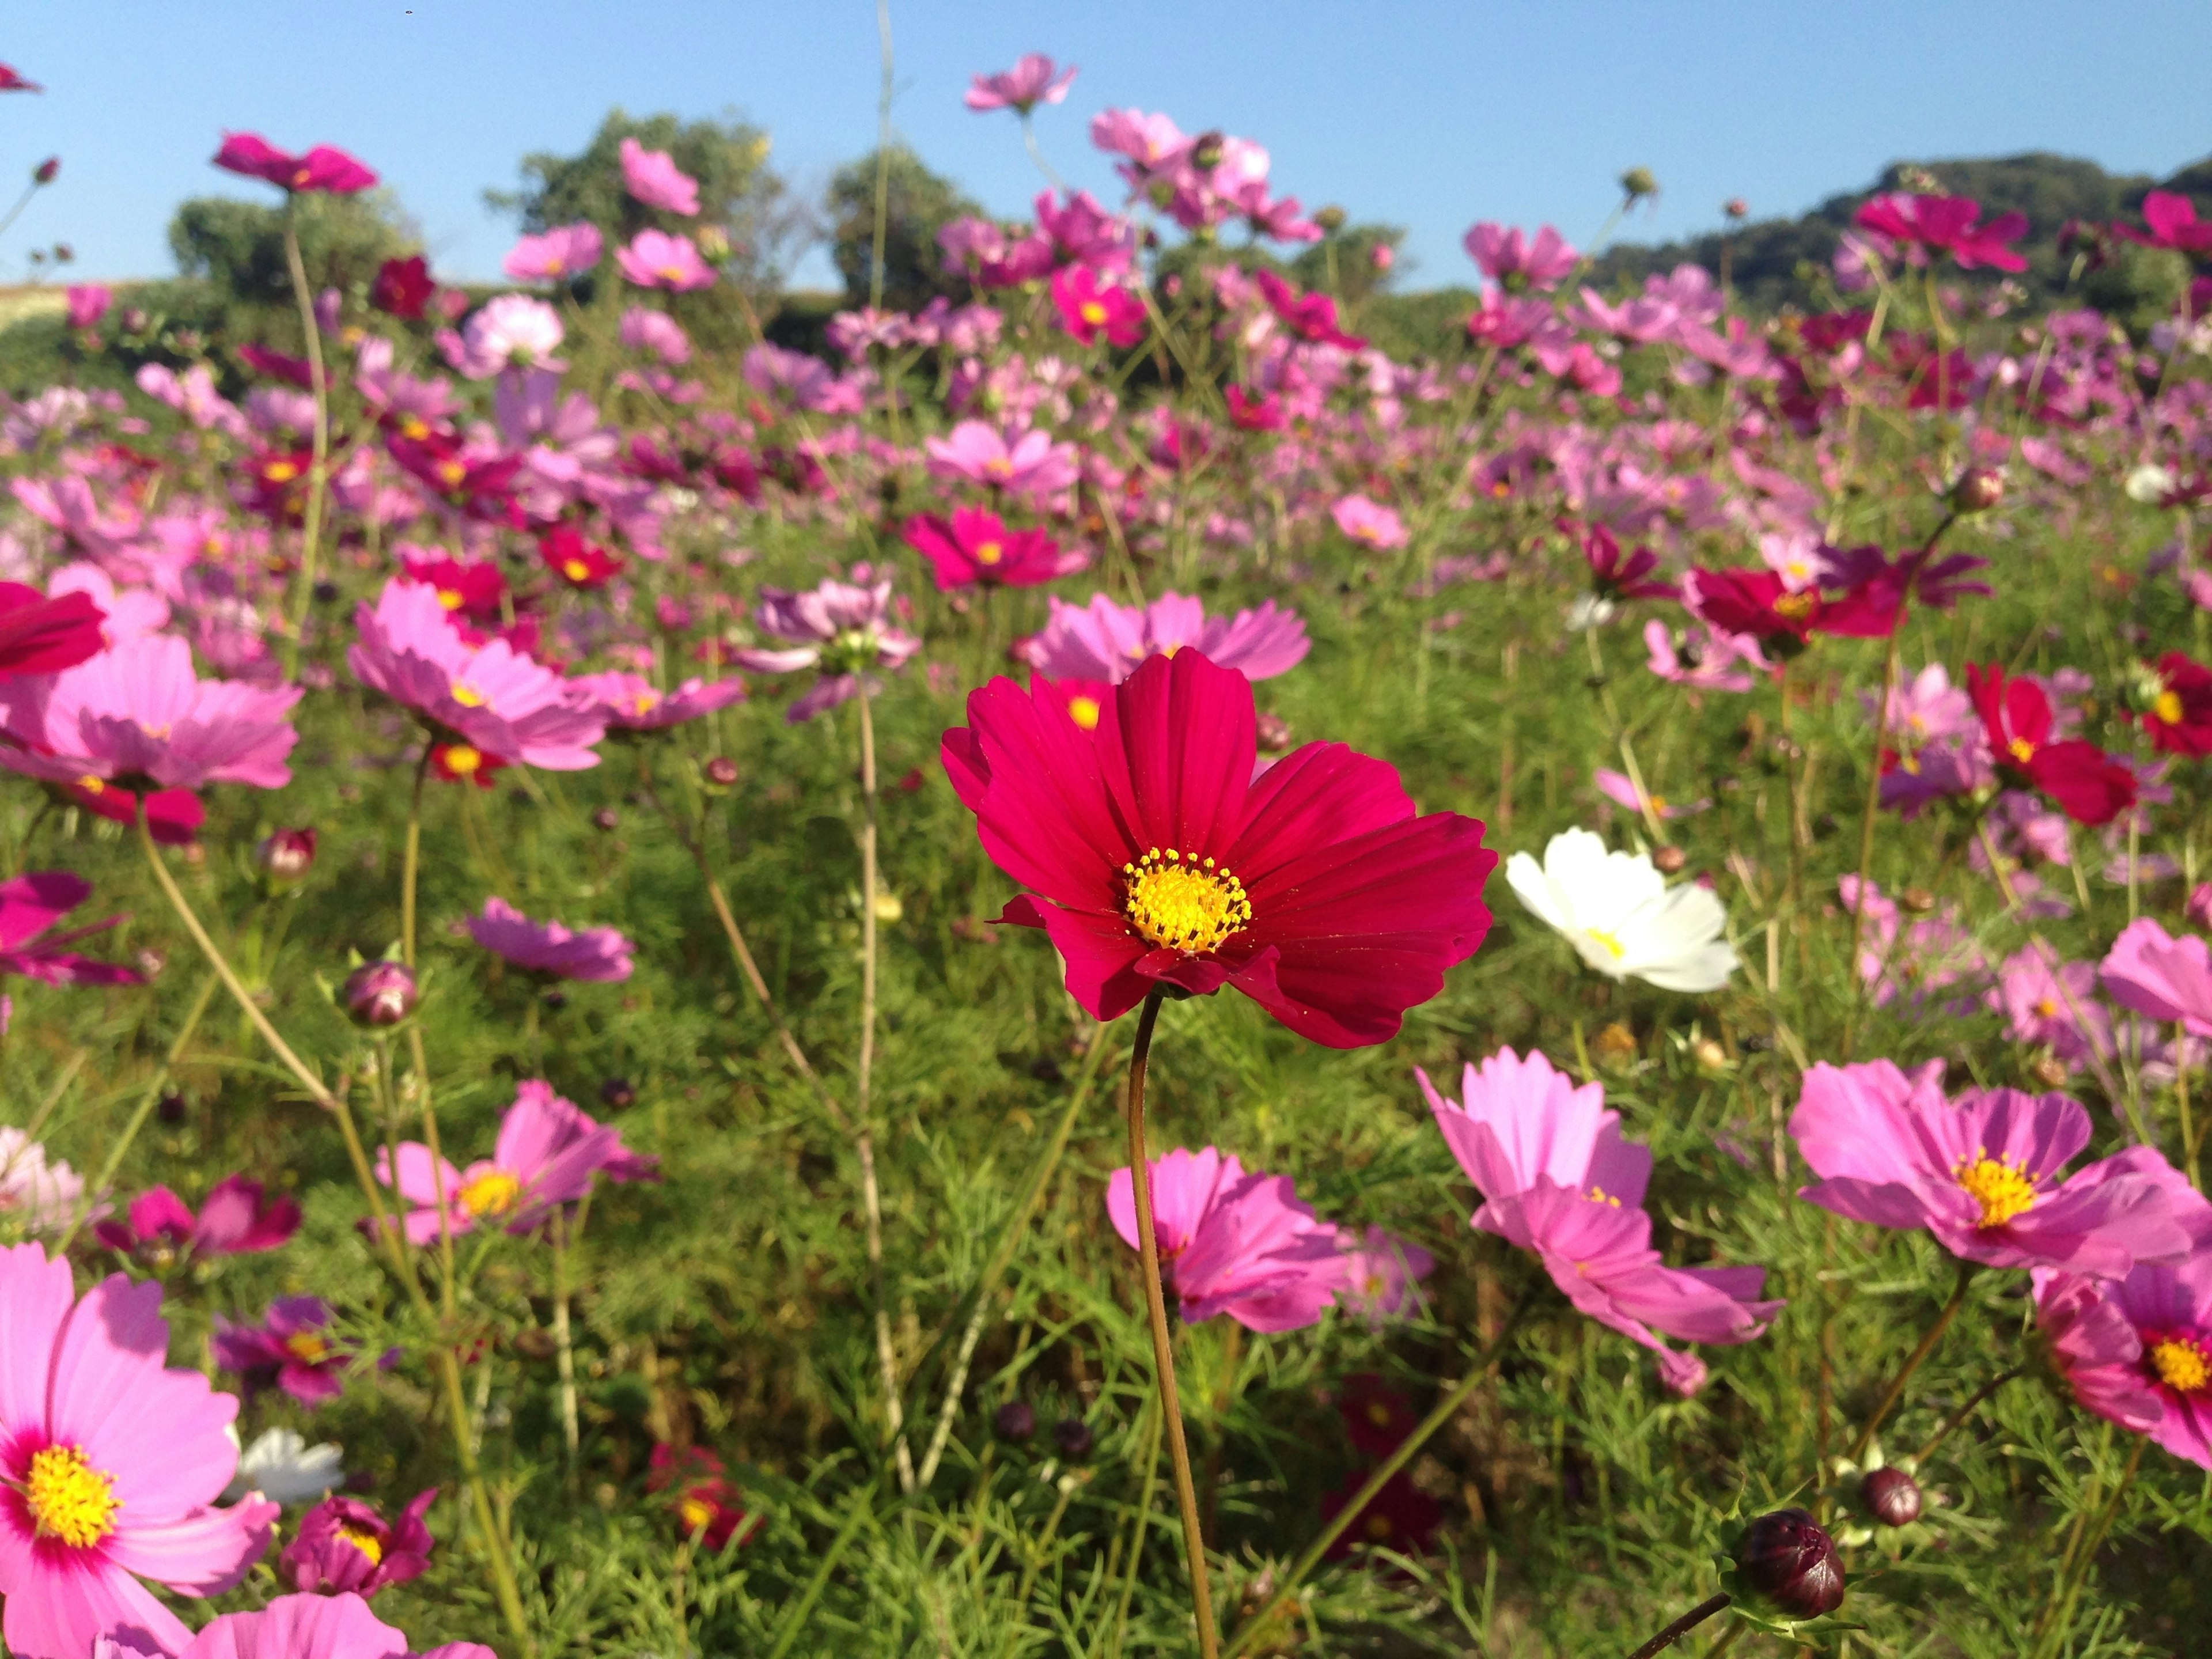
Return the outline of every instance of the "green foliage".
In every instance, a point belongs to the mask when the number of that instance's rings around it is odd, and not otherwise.
[[[825,198],[833,260],[846,285],[847,304],[856,307],[867,305],[872,290],[879,172],[884,173],[882,304],[891,308],[916,309],[935,296],[965,297],[969,286],[964,277],[943,271],[944,258],[935,240],[939,231],[959,217],[982,215],[982,208],[903,145],[893,145],[886,159],[875,151],[840,168],[831,179]]]
[[[401,216],[394,195],[382,189],[353,197],[308,192],[293,198],[289,209],[225,198],[198,198],[181,204],[172,220],[167,238],[181,276],[204,306],[193,320],[206,331],[285,342],[281,349],[300,350],[300,324],[285,252],[284,230],[288,210],[294,217],[310,293],[335,286],[343,293],[362,295],[384,260],[413,251],[420,239]]]

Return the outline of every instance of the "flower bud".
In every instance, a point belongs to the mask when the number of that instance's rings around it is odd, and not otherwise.
[[[1886,1465],[1869,1472],[1860,1485],[1860,1498],[1866,1510],[1883,1525],[1903,1528],[1917,1520],[1923,1511],[1923,1494],[1915,1479],[1901,1468]]]
[[[2201,928],[2212,929],[2212,882],[2200,884],[2191,891],[2185,903],[2185,915],[2191,924]]]
[[[734,761],[726,757],[717,757],[706,762],[702,769],[707,783],[720,787],[731,787],[738,781],[738,768]]]
[[[1699,1037],[1691,1047],[1692,1060],[1702,1073],[1717,1073],[1725,1070],[1729,1063],[1726,1050],[1719,1042],[1710,1037]]]
[[[123,311],[119,319],[124,331],[134,335],[143,333],[149,325],[149,316],[141,307],[128,307]]]
[[[1638,1051],[1638,1041],[1632,1029],[1625,1023],[1614,1021],[1598,1030],[1592,1045],[1601,1063],[1610,1066],[1628,1063],[1634,1060]]]
[[[1743,198],[1736,197],[1729,199],[1723,205],[1724,215],[1732,221],[1741,221],[1747,217],[1749,210],[1747,202]]]
[[[1256,714],[1255,732],[1259,750],[1270,754],[1279,754],[1291,747],[1293,733],[1289,723],[1279,714],[1264,711]]]
[[[41,185],[51,184],[58,175],[60,165],[59,157],[48,157],[34,169],[33,179],[36,184]]]
[[[395,1025],[413,1012],[419,994],[415,973],[403,963],[387,959],[367,963],[349,975],[341,997],[349,1013],[361,1024],[380,1028]]]
[[[1054,1444],[1060,1455],[1069,1462],[1080,1462],[1087,1459],[1095,1443],[1095,1437],[1091,1428],[1079,1418],[1072,1417],[1064,1419],[1055,1425],[1054,1431]]]
[[[2006,482],[2003,470],[1998,466],[1978,465],[1965,470],[1955,482],[1950,493],[1950,506],[1959,513],[1977,513],[1994,508],[2003,500]]]
[[[1686,866],[1687,853],[1679,846],[1668,845],[1656,849],[1652,855],[1654,866],[1662,873],[1670,875],[1678,873]]]
[[[620,818],[617,809],[611,806],[605,806],[596,811],[592,816],[592,822],[596,828],[603,831],[612,831],[619,827]]]
[[[1017,1400],[1007,1402],[998,1408],[993,1418],[993,1432],[1000,1440],[1017,1444],[1026,1442],[1033,1434],[1036,1426],[1035,1411],[1027,1402]]]
[[[1193,141],[1190,155],[1191,166],[1202,172],[1210,172],[1220,165],[1225,155],[1225,135],[1218,129],[1201,133]]]
[[[156,1117],[165,1127],[174,1127],[184,1122],[188,1115],[190,1102],[181,1091],[171,1090],[164,1092],[159,1098],[156,1107]]]
[[[1626,171],[1619,178],[1618,181],[1625,194],[1628,204],[1632,204],[1643,198],[1657,196],[1660,187],[1655,174],[1648,168],[1637,166]]]
[[[1325,233],[1332,234],[1342,228],[1346,222],[1347,216],[1345,210],[1339,205],[1328,204],[1317,209],[1313,216],[1313,223]]]
[[[1808,1510],[1793,1508],[1772,1512],[1753,1522],[1736,1547],[1735,1560],[1747,1588],[1789,1617],[1811,1619],[1832,1612],[1844,1599],[1844,1576],[1832,1540]]]
[[[709,264],[719,264],[729,258],[732,251],[732,246],[727,232],[720,227],[710,225],[700,228],[696,236],[696,244],[702,258]]]
[[[599,1097],[603,1107],[612,1111],[624,1110],[635,1104],[637,1097],[635,1086],[625,1079],[617,1077],[606,1079],[599,1088]]]
[[[257,866],[273,884],[287,885],[304,878],[314,864],[317,849],[317,831],[312,828],[277,830],[258,844],[255,854]]]

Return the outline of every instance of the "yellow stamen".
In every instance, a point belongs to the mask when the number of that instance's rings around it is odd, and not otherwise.
[[[1138,933],[1152,945],[1190,954],[1205,954],[1214,951],[1252,921],[1252,908],[1240,881],[1231,872],[1197,854],[1152,848],[1121,871],[1127,884],[1123,912]]]
[[[1069,714],[1078,726],[1085,731],[1094,731],[1099,723],[1102,710],[1098,700],[1089,696],[1079,696],[1069,698],[1067,707]]]
[[[2212,1384],[2212,1358],[2197,1341],[2185,1337],[2172,1337],[2153,1345],[2148,1358],[2161,1383],[2179,1393],[2188,1394],[2201,1391]]]
[[[1583,930],[1584,937],[1601,945],[1615,962],[1624,959],[1626,953],[1625,946],[1614,933],[1602,929],[1590,928]]]
[[[298,1332],[284,1339],[283,1346],[288,1353],[301,1363],[312,1365],[323,1362],[330,1354],[330,1345],[323,1337],[312,1332]]]
[[[2019,1162],[1994,1159],[1984,1151],[1973,1161],[1962,1160],[1954,1170],[1954,1177],[1963,1190],[1981,1206],[1982,1213],[1977,1225],[1985,1229],[2001,1226],[2030,1209],[2038,1199],[2035,1185]]]
[[[1601,1188],[1593,1185],[1585,1196],[1589,1200],[1616,1208],[1620,1207],[1621,1202],[1620,1198],[1607,1194]]]
[[[715,1512],[714,1506],[703,1498],[691,1495],[679,1501],[678,1513],[686,1531],[696,1533],[704,1528],[714,1520]]]
[[[1090,301],[1083,303],[1079,308],[1079,313],[1083,322],[1094,327],[1104,325],[1108,319],[1107,308],[1098,301]]]
[[[456,460],[447,460],[437,468],[440,477],[449,488],[457,486],[465,481],[467,476],[467,467]]]
[[[2183,718],[2184,708],[2179,695],[2170,689],[2161,691],[2154,701],[2153,713],[2159,720],[2168,725],[2179,725]]]
[[[2024,738],[2015,737],[2008,742],[2008,750],[2012,757],[2020,763],[2025,764],[2032,760],[2035,752],[2035,746]]]
[[[431,429],[428,424],[418,416],[410,414],[402,417],[399,422],[399,428],[403,435],[411,440],[418,441],[428,436]]]
[[[975,556],[978,563],[987,566],[994,566],[1004,558],[1004,547],[999,541],[992,540],[981,544],[975,549]]]
[[[106,787],[106,781],[92,775],[84,775],[76,781],[77,787],[95,796],[105,793]]]
[[[464,744],[452,744],[445,747],[441,752],[441,763],[446,769],[458,777],[470,777],[481,769],[483,758],[480,751],[471,746]]]
[[[94,1546],[114,1533],[113,1516],[121,1504],[113,1494],[112,1476],[90,1466],[82,1451],[74,1445],[52,1445],[33,1454],[22,1492],[38,1537],[54,1539],[79,1549]]]
[[[348,1526],[341,1526],[337,1530],[337,1536],[365,1556],[373,1566],[380,1565],[383,1558],[383,1544],[374,1534],[365,1530]]]
[[[580,558],[572,558],[564,562],[562,568],[562,573],[570,581],[580,582],[586,580],[591,575],[591,568],[588,563]]]
[[[472,1217],[504,1215],[513,1209],[520,1194],[520,1182],[512,1175],[495,1169],[463,1185],[456,1196],[463,1212]]]
[[[448,589],[439,589],[438,597],[442,607],[448,611],[459,610],[464,605],[464,595],[457,590]]]
[[[283,483],[290,482],[299,477],[300,468],[291,462],[280,460],[269,464],[264,470],[264,479],[274,483]]]
[[[1793,623],[1802,622],[1813,614],[1819,603],[1817,592],[1808,591],[1785,594],[1775,600],[1771,607],[1777,614]]]
[[[452,687],[450,694],[453,701],[466,708],[483,708],[487,701],[482,693],[467,685],[457,683]]]

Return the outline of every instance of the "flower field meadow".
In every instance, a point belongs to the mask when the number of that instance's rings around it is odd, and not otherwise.
[[[0,1634],[16,1659],[364,1659],[434,1655],[1594,1655],[2125,1656],[2201,1651],[2212,1608],[2212,1207],[2200,1194],[2212,988],[2206,799],[2212,276],[2150,324],[2024,303],[2016,219],[1928,189],[1869,201],[1808,312],[1752,318],[1699,266],[1607,293],[1555,228],[1471,228],[1482,297],[1439,358],[1398,362],[1363,338],[1359,284],[1292,281],[1282,255],[1337,243],[1344,216],[1280,193],[1259,143],[1114,109],[1090,123],[1128,199],[1048,189],[1025,224],[958,219],[937,240],[967,298],[838,313],[820,356],[771,343],[678,160],[627,140],[621,237],[588,220],[532,227],[488,294],[399,257],[348,289],[307,281],[295,221],[377,183],[373,159],[227,134],[214,163],[283,203],[293,315],[108,385],[91,372],[148,326],[102,287],[69,291],[70,356],[5,411],[0,574]],[[2074,228],[2075,276],[2123,240],[2194,262],[2212,246],[2187,198],[2154,191],[2138,219]],[[1068,99],[1073,73],[1034,57],[967,94],[1016,143]]]

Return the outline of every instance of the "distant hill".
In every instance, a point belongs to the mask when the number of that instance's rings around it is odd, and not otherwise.
[[[2059,228],[2070,219],[2106,222],[2135,216],[2147,191],[2160,187],[2190,195],[2203,213],[2212,212],[2212,157],[2161,181],[2145,175],[2114,175],[2091,161],[2042,151],[2005,157],[1893,164],[1867,189],[1835,195],[1802,216],[1749,221],[1729,231],[1656,246],[1617,243],[1594,262],[1595,285],[1604,290],[1687,262],[1721,273],[1723,246],[1729,249],[1729,277],[1744,305],[1756,312],[1815,303],[1817,294],[1808,275],[1826,269],[1856,210],[1876,193],[1905,188],[1904,178],[1913,168],[1933,176],[1944,193],[1972,197],[1983,204],[1985,218],[2016,210],[2028,219],[2029,233],[2016,246],[2029,260],[2029,269],[2016,278],[2037,305],[2055,303],[2066,295],[2069,260],[2057,249]],[[2177,280],[2179,262],[2129,252],[2073,292],[2072,300],[2125,315]]]

